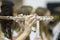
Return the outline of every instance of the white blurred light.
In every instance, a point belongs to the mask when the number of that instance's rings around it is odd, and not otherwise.
[[[37,7],[41,7],[46,8],[47,1],[45,0],[23,0],[23,5],[26,5],[31,6],[36,9]]]
[[[60,0],[48,0],[48,2],[51,2],[49,3],[54,2],[60,2]]]

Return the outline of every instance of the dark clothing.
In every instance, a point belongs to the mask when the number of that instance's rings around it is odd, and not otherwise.
[[[60,40],[60,32],[57,39]]]
[[[9,38],[12,36],[11,33],[11,29],[12,21],[11,20],[7,21],[9,20],[1,20],[1,22],[2,30],[6,37]]]
[[[4,34],[4,36],[10,39],[12,37],[11,32],[11,26],[13,21],[12,20],[8,20],[2,19],[0,20],[1,22],[2,30]],[[5,16],[5,14],[1,13],[0,15],[3,16]],[[9,16],[9,15],[8,14],[8,16]]]
[[[10,1],[4,0],[2,0],[2,4],[1,9],[2,11],[0,15],[3,16],[13,16],[13,9],[14,3]],[[2,20],[1,21],[1,26],[3,27],[1,27],[5,37],[10,38],[8,39],[12,39],[12,35],[10,34],[12,34],[11,29],[11,27],[13,20],[9,20],[6,19]]]
[[[14,3],[11,1],[6,0],[2,0],[1,13],[0,15],[3,16],[13,16],[13,9]],[[6,37],[10,39],[12,39],[12,37],[11,33],[12,35],[11,28],[13,20],[9,20],[5,19],[3,20],[1,20],[1,27],[5,37]]]
[[[12,34],[11,29],[11,27],[13,20],[2,19],[0,20],[1,22],[2,30],[4,34],[4,36],[10,39],[11,39],[12,35],[10,34]],[[9,10],[2,8],[2,14],[1,12],[0,16],[13,16],[11,12],[9,14],[8,11]],[[4,13],[5,12],[7,13]]]

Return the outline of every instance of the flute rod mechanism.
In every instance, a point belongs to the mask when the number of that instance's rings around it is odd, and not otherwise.
[[[19,19],[23,19],[24,20],[26,16],[0,16],[0,19],[6,19],[10,20]],[[53,20],[55,18],[51,16],[37,16],[36,19],[39,20]]]

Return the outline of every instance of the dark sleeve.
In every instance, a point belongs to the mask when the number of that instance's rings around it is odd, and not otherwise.
[[[57,38],[59,40],[60,40],[60,32]]]

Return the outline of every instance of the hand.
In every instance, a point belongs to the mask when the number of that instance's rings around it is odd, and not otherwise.
[[[26,16],[25,21],[25,27],[24,25],[25,30],[24,31],[16,40],[25,40],[30,33],[31,28],[33,24],[34,24],[36,20],[36,16],[34,15],[28,15],[30,16]]]
[[[36,15],[28,15],[30,16],[26,16],[25,21],[25,29],[30,29],[35,22],[36,20]]]

